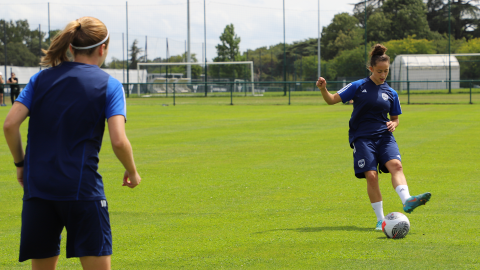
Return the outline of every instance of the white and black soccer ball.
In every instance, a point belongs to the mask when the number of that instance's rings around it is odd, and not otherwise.
[[[386,215],[382,223],[382,230],[387,237],[388,238],[397,239],[404,238],[408,233],[410,229],[410,223],[408,218],[403,214],[399,212],[393,212]]]

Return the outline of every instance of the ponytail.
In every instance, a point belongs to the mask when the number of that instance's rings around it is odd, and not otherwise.
[[[367,64],[367,67],[372,67],[377,66],[375,65],[379,62],[389,61],[387,62],[390,63],[390,57],[384,53],[387,51],[387,48],[384,46],[380,44],[376,44],[372,49],[369,54],[369,60]]]
[[[97,47],[103,44],[107,46],[109,42],[108,31],[105,25],[98,19],[91,17],[82,17],[82,18],[69,22],[63,31],[57,34],[54,38],[48,50],[41,50],[45,55],[41,60],[40,65],[50,67],[48,66],[54,67],[64,62],[70,61],[67,55],[70,45],[78,48],[81,47],[87,47],[98,43],[104,40],[106,41],[93,48],[85,49],[76,49],[72,47],[73,55],[81,54],[90,55],[95,51]]]

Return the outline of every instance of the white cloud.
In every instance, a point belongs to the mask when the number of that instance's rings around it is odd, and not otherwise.
[[[233,23],[237,33],[241,38],[240,50],[253,49],[260,47],[273,45],[283,42],[283,1],[279,0],[206,0],[207,46],[207,55],[209,59],[216,56],[215,46],[219,43],[219,37],[227,24]],[[185,50],[185,41],[187,37],[187,0],[138,0],[128,2],[129,44],[136,38],[140,47],[145,47],[145,36],[148,36],[148,58],[165,57],[166,53],[166,38],[168,38],[170,55],[182,54]],[[90,16],[97,17],[105,23],[112,34],[110,55],[122,60],[122,33],[126,34],[126,6],[124,1],[110,0],[85,0],[74,5],[69,1],[50,2],[50,29],[62,29],[68,21],[84,16]],[[289,42],[318,37],[318,0],[285,0],[286,41]],[[40,24],[43,31],[48,30],[48,2],[33,0],[18,0],[14,3],[0,4],[0,17],[9,20],[27,19],[32,29]],[[191,44],[192,52],[197,54],[197,59],[201,58],[204,39],[204,2],[200,0],[190,0],[191,26]],[[354,7],[348,3],[356,1],[346,0],[328,1],[322,0],[320,4],[320,15],[321,27],[329,24],[335,14],[342,12],[351,12]]]

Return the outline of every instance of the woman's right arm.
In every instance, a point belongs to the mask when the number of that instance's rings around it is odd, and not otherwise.
[[[336,93],[334,94],[329,93],[327,89],[326,88],[326,80],[322,77],[320,77],[317,82],[316,85],[320,90],[324,99],[325,100],[327,104],[332,105],[337,103],[342,102],[342,100],[339,94]]]
[[[19,163],[24,161],[24,151],[22,145],[22,140],[20,132],[20,127],[28,115],[29,111],[27,107],[23,104],[19,102],[15,102],[9,112],[5,120],[3,127],[5,137],[15,163]],[[23,188],[23,166],[17,168],[17,180]]]
[[[126,169],[123,180],[123,186],[127,186],[133,188],[141,182],[141,178],[138,173],[134,161],[132,148],[130,143],[126,135],[125,130],[125,117],[122,115],[114,115],[108,119],[109,132],[113,150],[115,154],[125,168]]]

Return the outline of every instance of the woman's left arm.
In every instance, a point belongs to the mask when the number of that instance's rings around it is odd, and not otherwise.
[[[20,131],[20,127],[21,125],[28,115],[29,111],[26,106],[19,102],[15,102],[8,114],[5,120],[3,127],[5,137],[8,145],[13,157],[15,163],[19,163],[24,161],[24,151],[22,145],[22,141]],[[17,167],[17,180],[23,188],[23,167]]]
[[[396,128],[399,124],[399,119],[398,115],[392,116],[391,114],[390,116],[390,120],[392,121],[387,122],[387,127],[390,132],[394,132]]]

